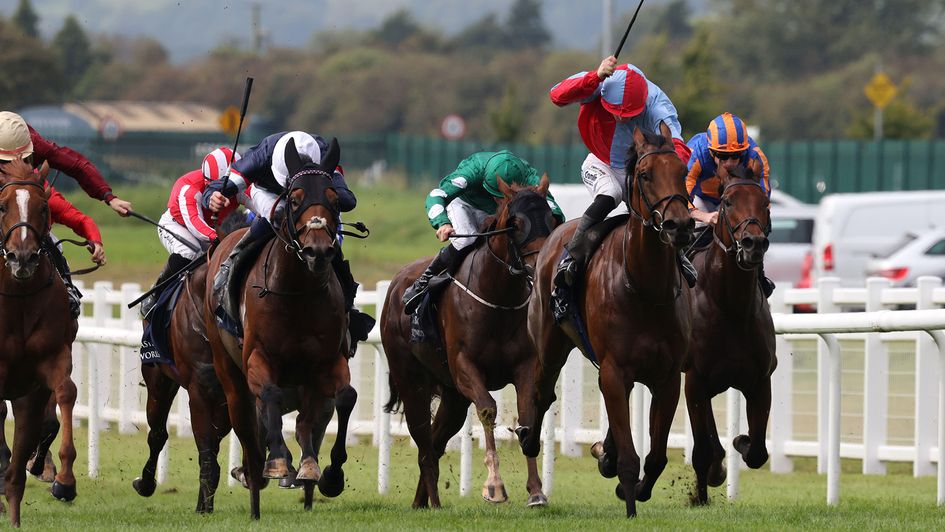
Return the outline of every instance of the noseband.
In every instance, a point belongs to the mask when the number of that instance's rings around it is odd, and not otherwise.
[[[19,228],[24,227],[36,235],[40,246],[40,253],[47,252],[44,241],[44,238],[50,229],[48,215],[44,220],[44,226],[42,232],[28,222],[23,221],[13,224],[10,228],[3,232],[2,240],[0,240],[0,251],[5,257],[7,253],[6,245],[13,232]],[[42,185],[33,181],[12,181],[0,186],[0,193],[9,186],[33,186],[38,188],[45,193],[45,187]]]
[[[680,194],[673,194],[665,196],[654,203],[651,203],[643,188],[642,178],[634,175],[632,179],[636,182],[638,193],[644,203],[649,214],[649,218],[644,218],[642,214],[635,209],[632,200],[632,195],[628,199],[627,203],[629,210],[633,216],[643,222],[644,227],[651,227],[658,232],[660,240],[666,244],[671,244],[671,238],[664,233],[663,224],[665,217],[665,212],[673,201],[680,201],[688,208],[689,199]],[[658,154],[676,154],[675,150],[665,148],[644,153],[636,161],[634,171],[646,157]],[[664,204],[662,209],[658,211],[658,206]],[[630,187],[628,186],[628,194],[630,194]],[[628,180],[632,177],[628,175]]]
[[[770,232],[770,214],[767,226],[762,224],[760,220],[754,217],[747,217],[734,226],[732,226],[728,217],[724,201],[721,201],[721,205],[719,211],[719,225],[724,227],[732,244],[726,246],[715,230],[713,233],[713,239],[725,253],[738,255],[744,249],[741,243],[741,237],[743,237],[751,225],[757,225],[766,237]],[[748,179],[742,179],[728,183],[724,188],[721,200],[724,200],[725,192],[731,188],[737,186],[756,186],[764,191],[760,183],[756,181]],[[743,270],[748,270],[753,268],[745,268],[737,261],[736,261]]]

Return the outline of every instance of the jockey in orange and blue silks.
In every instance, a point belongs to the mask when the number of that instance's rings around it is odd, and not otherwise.
[[[746,125],[741,119],[730,113],[723,113],[710,122],[706,132],[697,134],[689,140],[688,145],[692,150],[692,156],[689,161],[686,186],[690,201],[690,208],[693,218],[704,224],[714,224],[716,220],[720,194],[719,187],[720,183],[719,172],[738,166],[746,166],[750,168],[770,197],[769,175],[770,171],[767,158],[759,146],[748,134]]]

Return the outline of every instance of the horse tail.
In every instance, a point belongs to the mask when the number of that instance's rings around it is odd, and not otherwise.
[[[389,413],[398,413],[402,405],[402,403],[394,381],[392,376],[389,374],[389,382],[390,398],[384,406],[384,412]]]

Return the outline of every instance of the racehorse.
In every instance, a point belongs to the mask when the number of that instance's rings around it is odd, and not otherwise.
[[[570,240],[577,222],[569,222],[551,234],[538,257],[534,295],[530,302],[528,328],[538,353],[536,393],[517,430],[525,456],[537,457],[542,417],[555,399],[554,386],[572,348],[579,345],[600,366],[599,385],[603,395],[610,424],[599,466],[605,477],[619,476],[618,495],[625,500],[627,517],[636,516],[636,500],[648,501],[654,484],[667,463],[666,444],[680,389],[680,368],[689,342],[690,322],[689,296],[677,267],[676,249],[691,242],[694,224],[687,207],[684,184],[686,168],[674,150],[669,128],[661,123],[661,135],[635,129],[627,163],[628,223],[608,234],[587,267],[582,290],[576,294],[573,308],[583,316],[589,345],[585,345],[568,319],[556,324],[551,305],[552,278],[564,245]],[[630,432],[628,400],[635,381],[645,384],[654,395],[650,412],[651,449],[644,466],[645,477],[639,482],[640,463]]]
[[[711,398],[733,386],[746,396],[749,432],[734,438],[733,445],[750,468],[759,468],[767,461],[768,455],[765,445],[765,436],[771,401],[771,376],[776,367],[774,328],[768,303],[759,287],[758,277],[768,245],[767,230],[770,223],[767,194],[749,169],[740,167],[722,179],[721,202],[713,232],[713,241],[708,248],[695,255],[693,262],[699,274],[699,282],[693,292],[693,324],[689,353],[684,364],[686,397],[694,442],[692,460],[697,479],[694,503],[708,503],[707,485],[718,486],[725,481],[724,456],[711,406]]]
[[[65,287],[42,243],[50,229],[48,202],[49,191],[44,184],[49,168],[45,162],[35,173],[30,165],[19,159],[0,166],[0,246],[7,265],[0,270],[0,342],[4,347],[0,354],[0,399],[11,399],[15,419],[14,443],[10,466],[6,474],[6,492],[11,522],[15,527],[20,525],[20,507],[25,487],[27,459],[37,449],[44,414],[50,395],[54,394],[62,416],[62,436],[59,453],[61,467],[51,488],[54,498],[69,501],[76,497],[76,481],[73,471],[76,452],[73,440],[73,408],[76,398],[76,387],[70,377],[72,368],[72,346],[79,325],[70,315]]]
[[[520,412],[534,385],[534,351],[526,332],[527,306],[530,297],[535,256],[554,226],[551,210],[546,200],[549,181],[545,174],[538,187],[509,186],[499,178],[498,185],[502,194],[492,235],[481,239],[469,260],[464,262],[439,300],[436,321],[446,350],[426,343],[411,344],[411,320],[403,311],[402,295],[429,263],[429,258],[418,260],[400,271],[392,281],[381,318],[381,337],[390,368],[391,397],[385,408],[390,412],[402,401],[409,431],[418,448],[420,476],[412,507],[440,507],[438,488],[439,462],[449,439],[463,426],[470,401],[474,403],[485,433],[487,477],[481,493],[485,500],[498,503],[509,499],[500,475],[494,435],[497,407],[489,390],[499,390],[511,382],[516,388]],[[527,506],[547,505],[534,456],[527,459]],[[440,395],[440,403],[431,427],[430,410],[432,397]]]
[[[148,497],[154,493],[156,486],[155,476],[158,458],[168,438],[167,419],[178,389],[184,387],[188,392],[193,434],[198,449],[199,477],[199,489],[196,510],[199,514],[213,512],[214,494],[219,483],[220,469],[217,460],[220,441],[228,434],[230,427],[223,390],[213,370],[212,354],[206,335],[203,317],[207,268],[205,262],[187,274],[176,305],[173,311],[167,335],[173,364],[142,364],[141,370],[148,394],[146,409],[149,428],[148,439],[149,455],[140,477],[132,482],[137,494]]]
[[[268,479],[288,476],[288,452],[282,434],[283,387],[299,387],[301,396],[297,429],[302,447],[302,456],[297,479],[304,481],[306,507],[310,507],[316,477],[321,494],[331,497],[339,495],[345,486],[342,466],[347,459],[344,444],[348,421],[358,395],[351,386],[345,341],[347,323],[342,288],[331,267],[337,244],[338,206],[337,194],[331,185],[331,173],[341,156],[338,144],[334,138],[322,162],[302,163],[293,140],[286,146],[286,159],[289,175],[282,197],[287,201],[285,211],[275,229],[276,238],[265,245],[244,281],[240,306],[244,333],[241,347],[237,337],[218,328],[214,311],[218,303],[212,292],[212,283],[208,283],[204,317],[215,369],[225,392],[230,420],[242,445],[247,484],[250,491],[251,517],[259,519],[259,491]],[[326,402],[334,397],[339,429],[331,454],[331,464],[318,476],[314,450],[315,426]],[[234,232],[222,241],[211,257],[207,278],[213,277],[242,233]],[[263,448],[257,434],[256,399],[260,400],[266,445],[270,453],[264,464]]]

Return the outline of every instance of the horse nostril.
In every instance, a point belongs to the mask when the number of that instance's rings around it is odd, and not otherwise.
[[[306,246],[301,249],[300,253],[304,258],[309,259],[315,258],[316,252],[314,248],[310,246]]]
[[[27,261],[29,264],[38,263],[40,258],[40,254],[36,252],[32,252],[29,256]]]
[[[768,250],[770,243],[768,239],[769,238],[763,238],[762,243],[762,250],[766,252]]]
[[[669,231],[673,231],[677,230],[678,226],[677,222],[673,219],[669,219],[664,221],[662,225],[663,229]]]
[[[754,239],[750,237],[745,237],[741,239],[741,245],[744,249],[749,250],[751,250],[754,246]]]
[[[695,223],[696,225],[695,219],[690,217],[687,224],[687,228],[690,230],[694,230],[695,228]]]
[[[9,252],[4,255],[5,260],[8,262],[16,262],[16,257],[15,253],[11,252]]]

